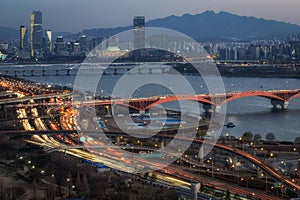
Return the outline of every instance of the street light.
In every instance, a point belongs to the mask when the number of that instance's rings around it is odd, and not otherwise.
[[[206,161],[209,163],[211,162],[211,168],[212,172],[211,173],[213,181],[214,179],[214,163],[212,158],[210,156],[209,160]]]
[[[268,188],[268,184],[267,173],[263,174],[265,173],[261,173],[261,177],[264,177],[265,175],[265,188],[267,194]]]
[[[229,133],[226,133],[226,137],[227,137],[229,142],[229,146],[231,146],[231,137]]]
[[[241,176],[241,181],[245,180],[246,182],[246,185],[248,191],[249,189],[249,178],[246,178],[245,179],[242,177]],[[254,180],[254,178],[252,175],[250,178],[252,180]]]
[[[242,149],[244,152],[244,137],[240,137],[239,139],[242,143]]]
[[[184,128],[182,123],[180,123],[180,128],[182,128],[182,137],[184,137]]]

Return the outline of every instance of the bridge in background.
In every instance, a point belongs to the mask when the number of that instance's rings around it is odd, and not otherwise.
[[[220,111],[222,105],[231,101],[242,98],[249,97],[261,97],[265,98],[270,99],[272,105],[274,109],[281,108],[282,110],[287,109],[289,102],[296,97],[300,96],[300,89],[293,90],[280,90],[258,91],[260,90],[246,91],[233,92],[222,94],[210,94],[188,95],[174,95],[160,96],[156,96],[145,98],[118,99],[106,100],[101,100],[77,101],[73,102],[73,105],[78,106],[108,105],[124,105],[129,107],[140,111],[144,111],[156,105],[176,101],[195,101],[203,104],[204,110],[211,112],[213,111],[218,112]]]
[[[29,100],[40,100],[52,98],[63,97],[72,97],[72,93],[50,94],[45,94],[32,96],[28,96],[20,98],[14,98],[0,99],[0,105],[11,104],[7,106],[12,108],[12,104],[23,103],[27,103],[22,105],[23,104],[14,105],[18,107],[27,106],[49,106],[53,105],[64,106],[75,106],[79,107],[82,106],[121,105],[126,106],[139,111],[144,111],[156,105],[177,101],[195,101],[203,104],[204,110],[208,112],[219,112],[222,105],[234,100],[243,98],[248,97],[261,97],[269,99],[274,109],[280,109],[284,110],[288,108],[289,102],[295,98],[300,96],[300,89],[293,90],[274,90],[262,91],[258,90],[246,91],[231,92],[222,94],[208,94],[186,95],[177,95],[155,96],[144,98],[116,99],[100,99],[76,101],[70,101],[62,103],[50,102],[40,102],[30,103]]]

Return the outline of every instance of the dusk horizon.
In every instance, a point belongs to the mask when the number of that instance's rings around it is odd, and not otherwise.
[[[250,16],[272,20],[280,21],[300,25],[299,13],[297,9],[300,5],[300,1],[292,0],[287,3],[279,0],[267,0],[263,3],[256,0],[251,2],[231,0],[226,2],[217,0],[192,1],[188,2],[175,1],[171,3],[167,0],[156,0],[149,3],[133,0],[129,0],[126,2],[120,2],[116,0],[110,1],[106,0],[100,2],[93,0],[86,2],[82,2],[78,0],[73,1],[67,0],[63,4],[56,0],[49,2],[38,2],[31,0],[23,2],[14,1],[5,2],[2,6],[2,11],[0,14],[0,25],[7,27],[17,27],[22,24],[28,25],[29,15],[33,10],[38,10],[44,13],[44,26],[50,29],[54,29],[58,31],[78,32],[84,29],[97,28],[110,28],[120,26],[125,26],[131,23],[132,17],[141,15],[145,17],[147,21],[158,18],[164,18],[172,15],[179,16],[186,14],[199,14],[208,10],[212,10],[217,13],[221,11],[227,12],[242,16]]]

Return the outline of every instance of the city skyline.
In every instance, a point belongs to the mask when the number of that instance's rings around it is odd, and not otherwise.
[[[125,26],[129,25],[133,16],[141,15],[145,16],[146,21],[153,19],[166,17],[172,15],[180,16],[187,13],[192,14],[198,14],[210,9],[215,12],[224,11],[243,16],[252,16],[261,18],[277,20],[300,25],[300,20],[297,8],[300,6],[300,2],[296,0],[290,0],[288,3],[277,0],[267,0],[262,3],[258,1],[253,1],[249,2],[244,0],[243,1],[231,0],[225,2],[220,0],[212,0],[198,1],[192,0],[188,2],[184,1],[175,1],[171,3],[165,0],[161,1],[156,0],[151,2],[142,2],[135,0],[129,0],[125,2],[120,2],[116,0],[112,1],[102,1],[100,2],[92,0],[88,2],[83,2],[76,0],[74,1],[66,0],[63,5],[56,0],[49,2],[36,2],[32,0],[21,2],[14,0],[5,3],[0,14],[0,26],[14,28],[18,27],[22,24],[27,26],[28,22],[28,14],[34,10],[39,10],[45,14],[44,20],[44,27],[59,31],[78,32],[84,29],[95,28],[110,28],[118,26]]]

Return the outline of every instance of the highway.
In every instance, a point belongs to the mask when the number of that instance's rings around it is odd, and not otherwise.
[[[69,101],[66,104],[62,102],[55,103],[55,107],[49,102],[47,113],[52,114],[51,108],[57,112],[59,112],[60,118],[59,122],[54,122],[51,118],[45,119],[40,116],[39,110],[35,107],[29,105],[37,105],[36,100],[53,98],[57,97],[68,98],[73,94],[69,92],[54,93],[50,90],[44,89],[48,92],[44,94],[38,94],[39,86],[31,85],[30,90],[26,91],[28,85],[18,86],[16,90],[12,85],[18,82],[12,84],[6,80],[0,79],[0,86],[14,91],[18,98],[13,98],[1,99],[0,104],[28,102],[25,107],[16,107],[17,117],[27,133],[33,132],[38,132],[41,134],[32,135],[31,139],[26,141],[33,144],[41,146],[50,151],[56,150],[83,159],[90,160],[97,163],[101,163],[111,168],[130,173],[136,173],[148,169],[160,169],[159,171],[169,175],[167,179],[175,179],[179,182],[188,180],[201,181],[202,177],[199,177],[191,171],[187,172],[183,172],[180,167],[172,166],[165,167],[162,163],[156,162],[152,162],[146,159],[138,157],[130,158],[116,149],[107,146],[99,140],[85,136],[85,140],[81,141],[76,131],[81,130],[76,118],[79,111],[69,106],[73,103]],[[175,136],[178,139],[185,141],[193,141],[201,144],[205,143],[214,147],[241,157],[251,162],[260,168],[270,176],[282,183],[292,191],[300,191],[300,186],[278,173],[270,166],[253,156],[243,151],[231,147],[218,144],[212,144],[206,141],[190,138]],[[151,97],[149,98],[139,98],[130,100],[138,109],[145,109],[140,106],[140,102],[148,101],[149,105],[145,104],[146,108],[158,101],[166,101],[174,99],[166,97]],[[74,102],[75,105],[93,105],[98,102],[107,104],[116,103],[126,104],[127,100],[117,99],[115,100],[105,100],[81,102]],[[229,184],[224,183],[224,185],[219,185],[219,187],[227,188],[233,191],[244,194],[248,194],[250,192],[234,187]],[[187,95],[181,97],[186,99],[204,97],[200,95],[192,97]],[[169,136],[165,134],[157,136],[161,138],[173,138],[173,136]],[[300,92],[297,90],[291,92],[296,94],[287,98],[292,98]],[[262,196],[264,200],[270,198],[268,196]],[[65,130],[68,134],[62,134]],[[217,185],[220,181],[213,183]],[[93,148],[98,146],[103,148]],[[265,195],[260,192],[259,195]],[[49,136],[47,133],[51,133]]]

